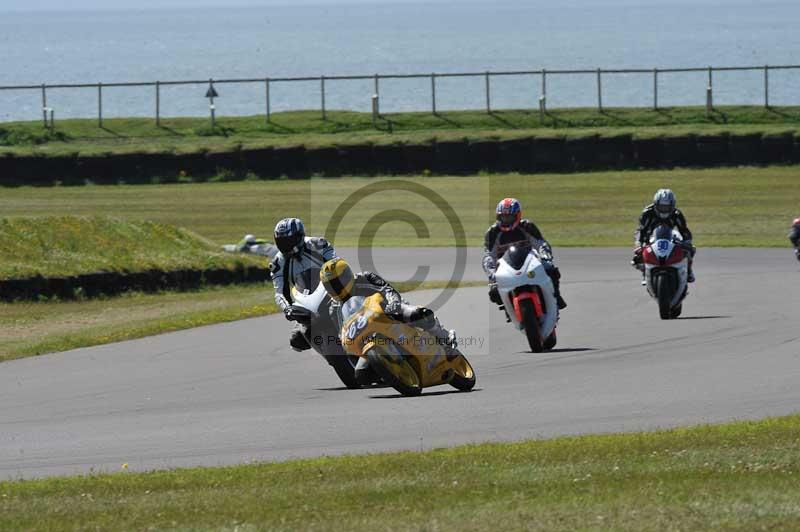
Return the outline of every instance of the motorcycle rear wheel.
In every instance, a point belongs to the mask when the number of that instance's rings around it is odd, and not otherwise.
[[[670,318],[673,319],[677,318],[681,315],[682,311],[682,304],[679,304],[671,310],[670,314]]]
[[[656,289],[660,318],[663,320],[667,320],[671,318],[671,303],[673,292],[671,285],[672,285],[671,280],[667,275],[661,275],[657,278],[656,285]]]
[[[384,382],[388,384],[404,396],[417,396],[421,394],[422,390],[421,380],[415,369],[404,356],[390,356],[385,351],[383,347],[374,347],[368,352],[367,357],[370,365],[375,372],[381,377]]]
[[[519,303],[520,308],[525,331],[529,346],[532,352],[539,353],[543,351],[544,347],[540,327],[539,320],[535,313],[533,302],[529,299],[522,299]]]

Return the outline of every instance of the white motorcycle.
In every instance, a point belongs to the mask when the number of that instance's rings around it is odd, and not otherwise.
[[[293,301],[292,312],[297,321],[306,326],[305,338],[309,345],[331,365],[339,378],[346,387],[352,389],[361,388],[355,377],[355,367],[358,361],[358,357],[347,354],[343,348],[339,335],[341,319],[340,314],[340,306],[332,304],[332,300],[323,286],[319,281],[318,269],[315,275],[309,275],[309,287],[305,287],[303,281],[290,289]],[[316,277],[316,284],[312,281]]]
[[[524,331],[532,352],[538,352],[555,347],[557,341],[556,328],[559,316],[553,283],[542,262],[548,256],[534,249],[529,242],[518,242],[511,246],[499,260],[495,273],[495,280],[508,320],[519,330]]]
[[[645,271],[645,282],[649,295],[658,301],[660,319],[673,319],[679,317],[682,311],[682,303],[688,293],[688,266],[692,251],[684,245],[680,233],[666,224],[658,226],[650,237],[648,245],[642,249],[642,261]]]

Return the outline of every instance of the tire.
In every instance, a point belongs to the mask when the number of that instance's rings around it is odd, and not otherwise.
[[[417,396],[421,394],[422,388],[421,383],[415,369],[403,356],[399,362],[389,359],[384,352],[383,348],[374,348],[369,351],[367,356],[369,363],[372,368],[382,379],[386,383],[392,387],[404,396]],[[401,366],[401,370],[413,373],[417,380],[416,385],[404,382],[393,373],[385,364],[394,364]]]
[[[475,385],[476,381],[475,373],[471,365],[463,355],[460,355],[464,363],[468,369],[468,375],[460,375],[457,371],[453,376],[449,384],[460,391],[467,392],[471,391]]]
[[[533,302],[529,299],[522,299],[519,304],[525,331],[531,351],[535,353],[540,353],[544,350],[543,341],[541,335],[539,320],[535,313]]]
[[[679,304],[679,305],[673,308],[670,313],[670,318],[673,319],[677,318],[681,315],[682,309],[682,304]]]
[[[355,366],[356,362],[352,360],[353,357],[342,352],[341,354],[327,355],[326,358],[343,384],[349,389],[359,389],[363,386],[356,380],[355,373]]]
[[[659,313],[662,320],[667,320],[671,318],[671,302],[673,294],[671,278],[667,275],[661,275],[657,278],[656,285],[657,298],[659,307]]]
[[[545,339],[544,344],[544,349],[548,350],[553,349],[556,345],[557,341],[557,337],[556,332],[554,329],[553,332]]]

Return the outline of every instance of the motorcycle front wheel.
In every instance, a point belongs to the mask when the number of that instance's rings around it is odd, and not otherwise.
[[[459,355],[463,366],[463,373],[456,370],[449,384],[460,391],[469,392],[475,386],[476,380],[474,371],[471,365],[463,355]]]
[[[673,293],[671,280],[668,275],[660,275],[657,279],[656,286],[660,317],[664,320],[671,319],[671,302]]]
[[[334,370],[337,375],[344,385],[349,389],[358,389],[363,386],[356,380],[355,373],[355,368],[357,361],[356,357],[342,353],[340,354],[326,355],[325,357]]]
[[[406,358],[399,351],[396,346],[393,353],[389,353],[386,347],[382,346],[376,346],[368,351],[367,356],[370,365],[375,372],[381,377],[384,382],[388,384],[404,396],[417,396],[421,394],[422,388],[421,380],[415,369]]]
[[[542,352],[544,348],[543,341],[541,334],[539,319],[536,315],[533,303],[530,299],[522,299],[519,303],[526,335],[531,351],[537,353]]]

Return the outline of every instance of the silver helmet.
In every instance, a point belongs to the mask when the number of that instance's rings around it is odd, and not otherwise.
[[[653,203],[655,211],[659,218],[666,219],[673,213],[676,205],[676,199],[675,195],[671,189],[659,189],[654,196]]]
[[[297,218],[286,218],[279,221],[276,226],[274,232],[274,236],[275,244],[284,255],[290,255],[299,252],[304,242],[305,230],[303,222]]]

